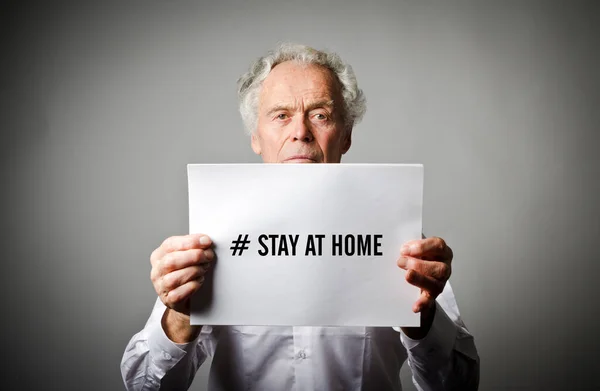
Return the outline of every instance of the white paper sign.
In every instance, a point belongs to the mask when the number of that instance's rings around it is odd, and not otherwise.
[[[202,287],[192,299],[191,323],[197,325],[386,326],[419,326],[419,315],[412,312],[412,306],[419,296],[419,289],[405,282],[405,271],[396,266],[401,245],[408,240],[422,238],[423,165],[374,164],[190,164],[188,168],[190,233],[204,233],[212,237],[217,258]]]

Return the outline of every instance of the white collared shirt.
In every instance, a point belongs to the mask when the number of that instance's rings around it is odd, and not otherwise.
[[[191,343],[177,344],[168,339],[160,323],[166,306],[158,299],[144,328],[132,337],[125,350],[121,364],[122,374],[127,390],[186,390],[191,384],[197,370],[208,356],[212,357],[208,388],[212,391],[229,390],[293,390],[297,391],[330,390],[401,390],[399,371],[407,357],[415,386],[420,390],[473,390],[477,388],[479,373],[479,358],[473,339],[461,319],[451,286],[448,282],[443,292],[437,299],[435,317],[427,336],[421,340],[411,340],[397,327],[315,327],[203,326],[200,335]]]

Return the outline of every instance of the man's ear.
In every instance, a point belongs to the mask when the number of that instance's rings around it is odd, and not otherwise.
[[[344,138],[342,142],[342,155],[344,154],[350,149],[352,141],[351,139],[352,133],[352,127],[350,126],[345,132]]]
[[[261,155],[261,150],[260,143],[258,139],[258,136],[255,130],[251,134],[251,146],[253,150],[257,155]]]

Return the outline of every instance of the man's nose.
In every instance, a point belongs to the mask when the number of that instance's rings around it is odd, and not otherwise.
[[[314,139],[310,126],[307,123],[308,120],[305,118],[298,117],[294,119],[295,122],[292,129],[291,138],[295,141],[300,141],[308,143],[312,142]]]

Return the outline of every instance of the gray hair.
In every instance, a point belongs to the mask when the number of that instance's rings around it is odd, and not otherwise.
[[[249,70],[239,78],[237,84],[238,88],[239,108],[247,133],[251,134],[256,130],[257,124],[259,96],[262,84],[272,69],[277,65],[283,62],[292,60],[304,64],[313,64],[326,67],[336,76],[340,83],[344,106],[344,116],[345,128],[350,129],[361,120],[366,110],[366,101],[363,91],[358,88],[356,78],[351,66],[344,63],[337,53],[316,50],[308,46],[290,43],[283,43],[263,57],[261,57],[252,64]]]

